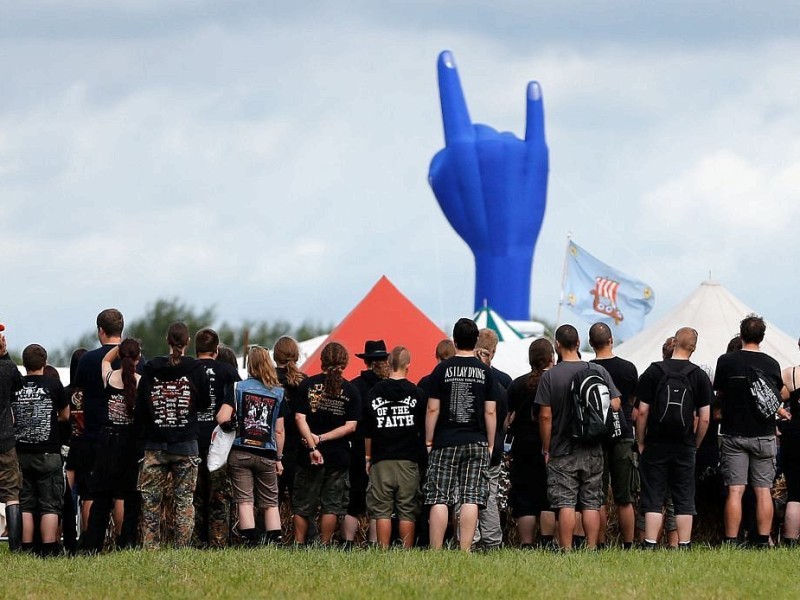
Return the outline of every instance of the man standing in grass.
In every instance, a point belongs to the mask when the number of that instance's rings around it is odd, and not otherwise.
[[[673,502],[677,527],[679,548],[690,548],[693,517],[695,510],[695,471],[696,451],[707,431],[712,397],[711,384],[705,372],[689,360],[696,347],[698,334],[693,328],[684,327],[676,333],[674,350],[671,358],[650,365],[641,376],[637,389],[639,404],[636,432],[641,460],[642,490],[641,509],[645,516],[645,548],[654,549],[663,520],[662,513],[669,491]]]
[[[576,508],[580,506],[587,547],[594,550],[598,539],[601,507],[604,503],[602,486],[603,464],[603,450],[601,440],[593,443],[580,442],[573,438],[574,412],[572,390],[573,379],[586,370],[595,371],[604,381],[610,395],[612,409],[617,411],[621,408],[619,393],[607,371],[600,365],[582,361],[579,352],[579,336],[574,326],[565,323],[556,330],[555,347],[561,362],[542,375],[538,388],[535,403],[540,405],[539,424],[542,441],[542,452],[547,464],[548,494],[552,510],[557,512],[559,546],[568,552],[572,547],[576,516]]]
[[[478,519],[479,507],[485,507],[488,495],[488,467],[495,437],[496,421],[496,402],[491,396],[494,380],[491,370],[473,355],[478,337],[478,328],[472,319],[460,318],[452,331],[457,354],[436,366],[429,379],[430,395],[425,419],[426,445],[430,453],[425,492],[425,503],[430,506],[430,544],[435,550],[442,547],[448,519],[448,507],[461,503],[459,538],[461,550],[470,551]]]
[[[11,405],[15,392],[22,387],[22,377],[16,365],[8,355],[5,336],[1,333],[6,329],[0,322],[0,502],[4,503],[9,549],[13,552],[20,552],[22,541],[22,516],[19,500],[22,483],[22,478],[15,446],[14,426]]]
[[[751,382],[755,376],[778,392],[783,386],[780,367],[777,361],[759,350],[766,331],[765,321],[756,315],[749,315],[739,323],[742,349],[722,355],[718,360],[715,372],[714,385],[721,414],[720,442],[721,468],[728,495],[725,507],[725,541],[730,544],[738,543],[742,512],[742,498],[747,484],[752,486],[756,499],[757,536],[752,545],[768,548],[774,508],[771,492],[776,471],[775,459],[777,452],[775,415],[765,416],[759,413],[751,389]]]

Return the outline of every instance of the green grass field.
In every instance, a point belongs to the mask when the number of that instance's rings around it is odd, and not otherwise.
[[[256,550],[123,552],[96,557],[45,560],[0,553],[0,575],[3,598],[194,598],[203,597],[248,599],[254,597],[285,598],[485,598],[490,599],[523,598],[797,598],[800,594],[800,550],[772,550],[768,551],[699,549],[688,552],[666,551],[621,551],[583,552],[567,555],[536,551],[505,550],[484,554],[465,555],[455,551],[378,551],[294,550],[269,548]]]

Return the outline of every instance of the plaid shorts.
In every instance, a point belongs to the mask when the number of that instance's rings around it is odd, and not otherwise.
[[[485,507],[489,492],[489,459],[488,444],[484,442],[439,448],[431,450],[425,488],[425,505],[449,504],[474,504]]]

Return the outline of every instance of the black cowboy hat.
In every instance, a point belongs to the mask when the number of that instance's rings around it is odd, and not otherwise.
[[[356,356],[365,360],[382,360],[388,358],[389,354],[387,351],[384,340],[370,340],[365,342],[365,348],[364,353],[356,353]]]

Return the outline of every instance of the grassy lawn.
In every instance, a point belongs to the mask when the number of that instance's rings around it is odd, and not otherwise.
[[[123,552],[90,558],[40,560],[32,557],[0,554],[1,598],[57,597],[66,598],[138,598],[163,597],[187,598],[210,597],[242,598],[257,597],[282,598],[485,598],[489,599],[520,598],[797,598],[800,594],[800,550],[773,550],[769,551],[700,549],[690,551],[624,552],[616,550],[565,555],[536,551],[504,550],[486,554],[465,555],[454,551],[433,552],[425,551],[403,552],[265,549],[260,550]]]

